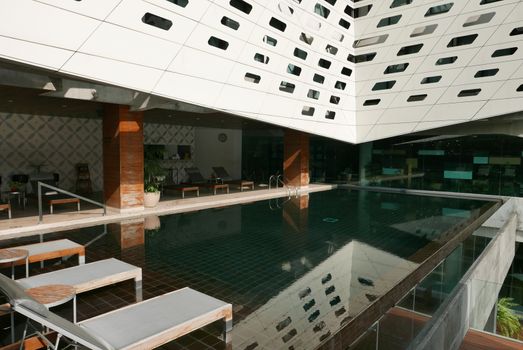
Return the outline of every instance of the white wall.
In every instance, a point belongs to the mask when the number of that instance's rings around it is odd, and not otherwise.
[[[242,130],[226,129],[204,128],[195,128],[195,135],[194,164],[198,167],[205,178],[210,178],[212,173],[212,166],[223,166],[234,179],[241,179],[242,139]],[[219,142],[218,135],[224,133],[227,137],[226,142]]]

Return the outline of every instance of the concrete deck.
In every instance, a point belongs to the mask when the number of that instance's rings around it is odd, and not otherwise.
[[[100,208],[82,210],[78,212],[74,207],[66,210],[57,210],[55,214],[45,213],[42,223],[38,224],[38,215],[36,214],[10,219],[0,217],[0,240],[13,238],[68,230],[139,218],[147,216],[159,216],[233,205],[287,196],[287,190],[282,188],[276,189],[259,189],[252,191],[235,192],[228,194],[218,194],[214,196],[188,197],[181,199],[166,196],[155,208],[146,208],[141,210],[122,212],[108,209],[107,215],[103,217],[103,212]],[[323,184],[311,184],[300,190],[300,195],[315,192],[329,190],[337,187],[337,185]]]

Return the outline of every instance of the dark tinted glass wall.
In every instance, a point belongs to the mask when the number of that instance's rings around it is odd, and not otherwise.
[[[365,169],[365,181],[370,185],[397,187],[406,187],[416,189],[463,192],[515,196],[523,196],[523,173],[521,164],[523,153],[523,138],[501,135],[474,135],[462,137],[441,137],[426,138],[425,141],[401,138],[373,142],[371,147],[367,147],[370,153],[367,158],[371,160],[362,165]]]

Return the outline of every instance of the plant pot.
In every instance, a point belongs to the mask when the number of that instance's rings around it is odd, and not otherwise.
[[[144,206],[147,207],[151,208],[156,206],[159,202],[160,198],[160,193],[159,191],[157,192],[145,192],[144,195]]]

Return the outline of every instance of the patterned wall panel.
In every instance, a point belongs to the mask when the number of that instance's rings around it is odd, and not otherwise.
[[[75,163],[88,162],[94,191],[99,191],[103,190],[102,135],[102,121],[98,119],[68,118],[63,117],[0,113],[0,174],[2,178],[2,188],[6,188],[10,175],[17,173],[31,174],[35,172],[35,165],[42,165],[41,172],[48,173],[60,173],[60,187],[74,191],[76,179]],[[144,138],[146,143],[153,144],[190,145],[194,150],[194,128],[183,126],[144,123]]]
[[[237,115],[350,142],[361,142],[520,111],[523,100],[523,0],[358,0],[238,0],[222,1],[200,0],[177,1],[159,0],[109,0],[101,6],[99,2],[35,0],[20,1],[6,0],[9,11],[0,12],[0,57],[54,70],[63,73],[207,107]],[[46,28],[45,35],[37,30],[28,30],[27,23],[33,28]]]

